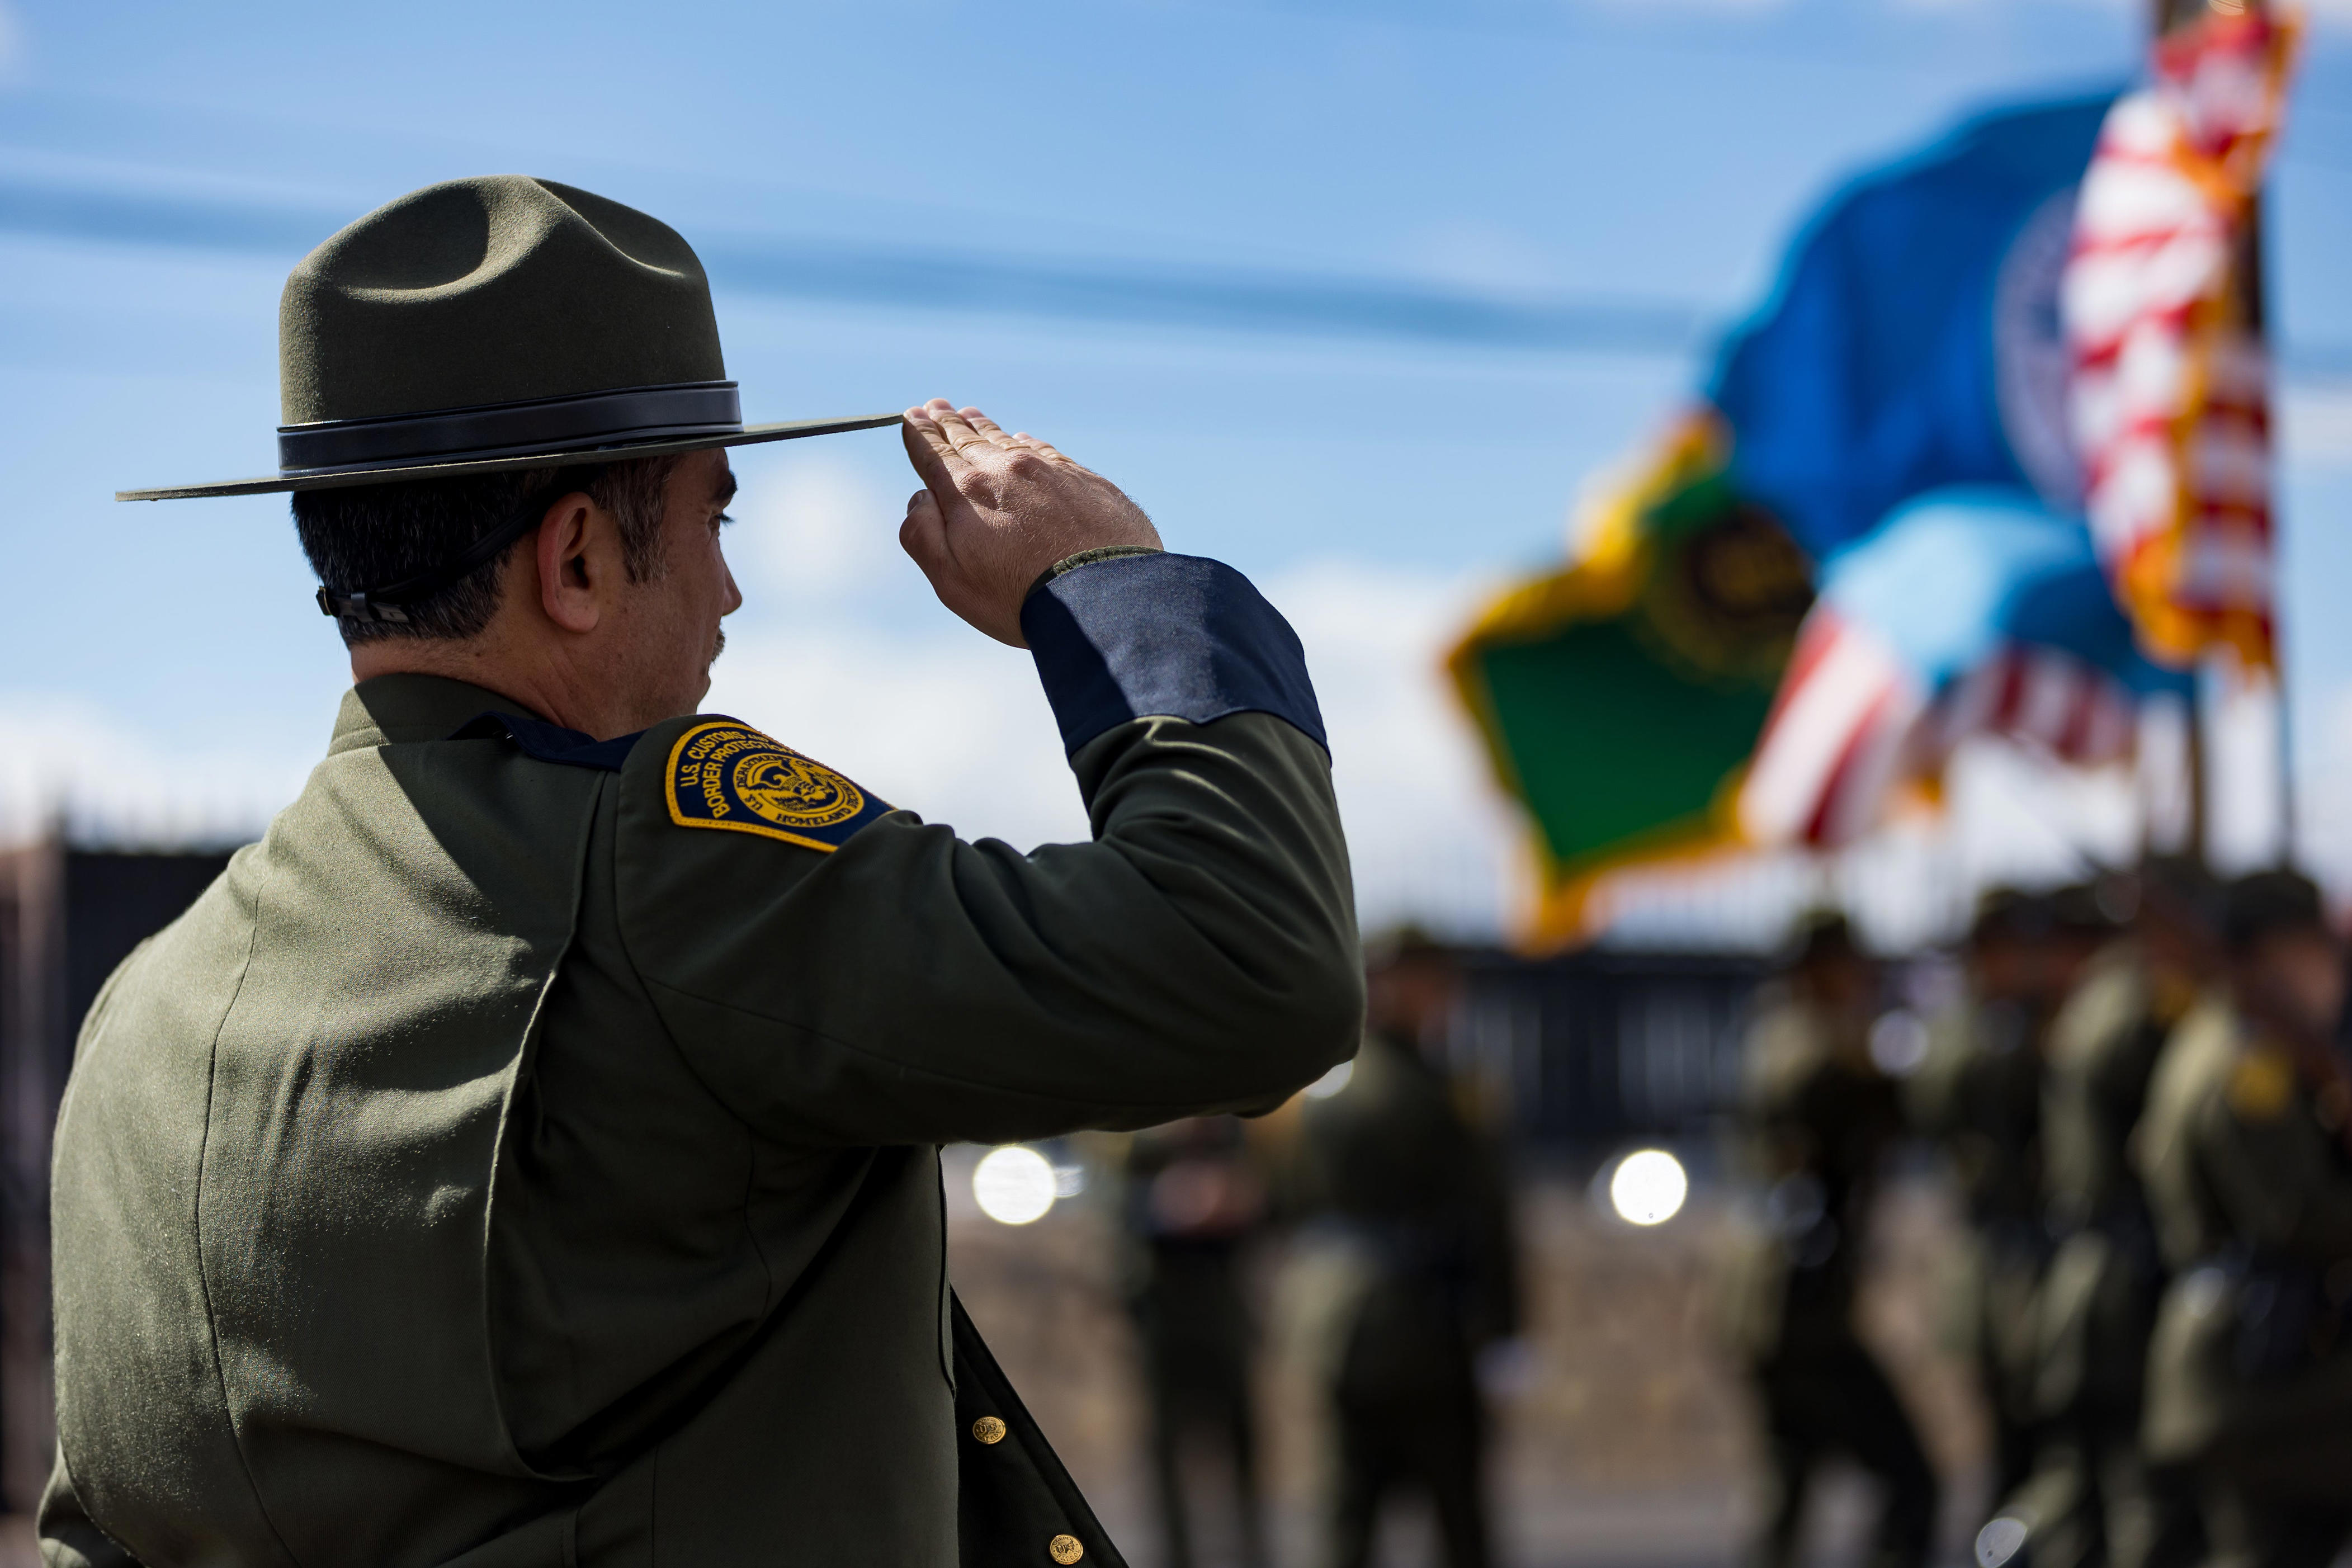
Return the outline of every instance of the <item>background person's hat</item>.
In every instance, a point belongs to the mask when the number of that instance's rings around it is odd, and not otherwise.
[[[119,501],[246,494],[457,477],[566,463],[615,460],[896,425],[898,413],[744,426],[735,383],[727,379],[707,279],[691,247],[669,226],[629,207],[554,182],[506,174],[447,182],[411,193],[360,218],[312,251],[290,273],[280,303],[281,472],[272,477],[117,492]]]

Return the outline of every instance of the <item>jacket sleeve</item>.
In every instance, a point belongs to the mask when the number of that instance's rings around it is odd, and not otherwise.
[[[2200,1169],[2237,1237],[2263,1256],[2293,1258],[2324,1268],[2352,1256],[2352,1185],[2326,1145],[2325,1135],[2297,1093],[2282,1089],[2277,1101],[2241,1093],[2234,1083],[2210,1098],[2200,1110]],[[2292,1073],[2281,1058],[2267,1064],[2278,1076]],[[2263,1073],[2242,1061],[2239,1072],[2260,1078]]]
[[[1137,1127],[1206,1111],[1265,1110],[1353,1051],[1362,997],[1350,883],[1318,716],[1296,636],[1240,574],[1213,563],[1159,554],[1100,561],[1057,576],[1031,595],[1023,621],[1090,816],[1093,841],[1021,852],[892,810],[830,846],[761,831],[710,831],[672,754],[695,721],[675,721],[646,733],[622,773],[614,854],[623,940],[671,1036],[714,1092],[763,1133],[797,1142],[872,1143],[1014,1140],[1094,1127]]]

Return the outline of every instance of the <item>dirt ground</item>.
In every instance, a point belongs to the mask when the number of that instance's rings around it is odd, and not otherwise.
[[[1557,1180],[1533,1182],[1520,1195],[1519,1226],[1528,1277],[1527,1352],[1500,1410],[1492,1469],[1502,1562],[1513,1568],[1708,1568],[1738,1563],[1754,1513],[1752,1417],[1741,1384],[1717,1347],[1714,1277],[1731,1218],[1721,1197],[1702,1189],[1681,1215],[1642,1231],[1604,1214],[1582,1188]],[[970,1151],[950,1152],[950,1270],[969,1310],[1135,1568],[1159,1568],[1162,1553],[1141,1450],[1143,1408],[1129,1323],[1117,1294],[1109,1215],[1087,1195],[1060,1204],[1043,1221],[1014,1228],[986,1220],[969,1196]],[[1964,1372],[1944,1350],[1938,1326],[1955,1218],[1940,1189],[1919,1182],[1891,1191],[1880,1222],[1864,1311],[1867,1331],[1905,1394],[1947,1481],[1948,1558],[1960,1562],[1979,1500],[1983,1430]],[[1277,1568],[1306,1568],[1318,1559],[1317,1500],[1321,1463],[1319,1406],[1284,1331],[1283,1258],[1264,1259],[1260,1422]],[[1840,1477],[1817,1490],[1809,1553],[1823,1568],[1859,1563],[1871,1498],[1860,1477]],[[1428,1521],[1402,1509],[1384,1534],[1383,1564],[1434,1563]],[[1205,1566],[1234,1561],[1224,1509],[1199,1525]]]

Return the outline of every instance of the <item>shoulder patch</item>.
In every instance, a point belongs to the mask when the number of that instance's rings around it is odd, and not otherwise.
[[[680,826],[747,832],[830,853],[863,827],[892,808],[841,774],[731,719],[697,721],[681,733],[670,752],[665,785],[670,818]]]
[[[2256,1048],[2246,1053],[2233,1065],[2225,1091],[2231,1110],[2242,1121],[2252,1122],[2273,1121],[2285,1110],[2293,1096],[2295,1081],[2294,1065],[2284,1053],[2269,1048]]]

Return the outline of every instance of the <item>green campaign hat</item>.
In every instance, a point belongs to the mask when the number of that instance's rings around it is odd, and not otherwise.
[[[638,210],[552,181],[498,174],[436,184],[395,199],[336,233],[293,268],[280,300],[280,470],[276,476],[117,492],[119,501],[233,495],[468,476],[562,463],[615,460],[891,426],[898,413],[745,426],[736,383],[727,379],[707,279],[695,252],[676,231]]]

